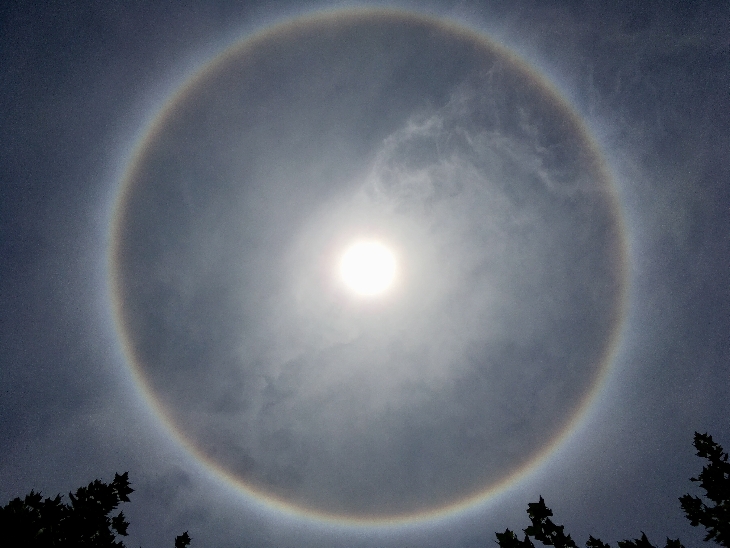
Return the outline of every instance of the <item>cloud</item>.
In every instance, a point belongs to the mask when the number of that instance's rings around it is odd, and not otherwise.
[[[589,142],[569,110],[538,81],[488,47],[420,20],[354,19],[340,22],[322,36],[317,24],[240,51],[187,94],[163,122],[134,171],[132,189],[120,220],[119,263],[123,316],[144,376],[173,423],[202,454],[247,484],[303,508],[354,516],[408,514],[449,504],[493,486],[530,461],[568,423],[599,376],[619,315],[621,237],[610,190]],[[362,236],[379,238],[393,249],[399,264],[398,284],[387,295],[367,302],[350,297],[336,278],[337,259],[350,241]],[[395,99],[399,108],[393,118],[378,116],[378,130],[363,127],[368,115]],[[394,42],[376,64],[359,62],[382,40]],[[332,94],[317,74],[332,73],[350,91]],[[250,84],[273,74],[282,81],[267,96]],[[354,35],[367,43],[344,60],[339,51]],[[415,43],[428,64],[405,65]],[[456,79],[453,64],[443,62],[444,49],[460,60]]]

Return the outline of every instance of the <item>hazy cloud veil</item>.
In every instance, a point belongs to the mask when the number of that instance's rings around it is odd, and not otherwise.
[[[598,155],[572,111],[524,66],[478,37],[423,17],[376,13],[316,17],[264,33],[231,50],[190,84],[158,120],[130,172],[118,208],[115,232],[115,281],[124,334],[141,376],[172,425],[199,456],[250,489],[307,511],[359,518],[410,515],[447,506],[495,487],[539,455],[573,418],[600,378],[621,316],[624,251],[616,200]],[[369,301],[353,298],[337,283],[334,264],[347,243],[358,237],[375,237],[391,246],[400,266],[395,287],[387,296]]]

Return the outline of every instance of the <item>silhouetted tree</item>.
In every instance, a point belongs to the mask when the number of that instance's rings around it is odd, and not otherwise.
[[[712,540],[721,545],[730,548],[730,465],[727,454],[720,445],[713,441],[711,435],[695,433],[694,445],[697,450],[697,455],[707,460],[709,465],[704,466],[698,477],[692,477],[691,481],[700,483],[700,487],[705,491],[705,497],[714,504],[710,507],[699,497],[686,494],[680,498],[681,506],[692,526],[703,525],[707,531],[704,541]]]
[[[191,539],[186,530],[182,535],[177,536],[175,539],[175,548],[186,548],[191,544]]]
[[[121,475],[117,474],[109,485],[98,480],[76,490],[75,494],[69,493],[70,504],[64,503],[60,494],[53,498],[45,498],[32,490],[24,499],[16,498],[0,509],[0,545],[9,547],[38,548],[124,548],[124,544],[116,536],[126,536],[129,524],[122,512],[112,515],[121,502],[129,502],[128,495],[132,493],[127,472]],[[175,548],[187,548],[191,540],[187,532],[175,538]]]
[[[730,465],[727,452],[707,434],[700,434],[695,432],[694,445],[697,450],[697,455],[710,461],[697,478],[691,478],[691,481],[698,482],[705,493],[705,497],[713,506],[709,506],[701,498],[687,494],[679,498],[683,511],[693,527],[702,524],[707,530],[706,541],[712,540],[721,545],[730,548]],[[538,503],[529,503],[527,513],[532,524],[523,530],[525,535],[522,540],[508,528],[502,533],[496,533],[497,542],[500,548],[534,548],[533,539],[547,546],[558,548],[578,548],[571,536],[564,533],[564,526],[555,524],[551,519],[553,512],[546,505],[541,496]],[[618,541],[619,548],[655,548],[642,531],[641,539]],[[590,535],[585,547],[590,548],[609,548],[609,545]],[[666,538],[665,548],[684,548],[679,540]]]

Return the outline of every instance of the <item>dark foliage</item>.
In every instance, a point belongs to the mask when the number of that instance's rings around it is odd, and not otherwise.
[[[60,495],[44,499],[40,493],[30,492],[24,499],[16,498],[0,509],[0,542],[2,546],[30,548],[124,548],[124,544],[116,536],[126,536],[129,524],[121,511],[113,516],[120,503],[129,501],[128,495],[133,492],[128,479],[128,473],[116,474],[110,485],[97,480],[69,495],[70,504],[64,503]],[[688,494],[680,497],[681,506],[692,526],[702,525],[707,529],[706,541],[711,540],[724,547],[730,548],[730,465],[727,452],[707,434],[695,433],[694,444],[698,455],[708,461],[699,476],[690,480],[699,483],[705,494],[704,499]],[[526,534],[522,540],[510,529],[495,534],[500,548],[536,548],[531,539],[556,548],[577,548],[575,541],[564,533],[564,526],[555,524],[552,520],[553,513],[541,496],[538,503],[529,503],[527,513],[532,524],[522,531]],[[639,539],[618,541],[619,548],[655,548],[643,532]],[[192,540],[187,531],[175,538],[175,548],[188,548]],[[610,548],[607,544],[591,535],[586,543],[586,548]],[[684,548],[679,540],[666,538],[665,548]]]
[[[730,465],[727,454],[720,445],[713,441],[711,435],[695,433],[694,445],[697,450],[697,455],[710,461],[697,478],[691,478],[691,481],[698,482],[705,493],[705,497],[712,505],[708,505],[703,499],[687,494],[680,498],[681,505],[692,526],[703,525],[707,530],[706,541],[712,540],[721,545],[730,548]],[[564,526],[555,524],[551,519],[553,513],[540,496],[539,502],[528,504],[527,514],[532,524],[523,530],[525,537],[521,540],[513,531],[506,529],[504,533],[496,533],[497,542],[500,548],[535,548],[531,538],[547,546],[558,548],[578,548],[571,536],[564,533]],[[641,538],[617,542],[620,548],[655,548],[642,531]],[[586,548],[609,548],[609,545],[591,535],[586,543]],[[666,538],[665,548],[684,548],[679,540]]]
[[[705,491],[705,498],[713,504],[709,506],[701,498],[687,494],[680,498],[681,506],[692,526],[703,525],[707,531],[704,541],[712,540],[725,547],[730,547],[730,465],[727,454],[720,445],[713,441],[711,435],[695,433],[694,445],[698,456],[707,460],[708,464],[704,467],[698,477],[692,477],[691,481],[700,483],[700,487]]]
[[[69,493],[70,504],[63,502],[60,494],[53,498],[43,498],[41,494],[31,491],[24,499],[16,498],[0,509],[0,545],[14,548],[124,548],[124,544],[116,536],[126,536],[129,524],[122,513],[114,514],[120,503],[129,501],[128,495],[132,493],[127,472],[121,475],[115,474],[114,480],[108,484],[96,480],[85,487],[81,487],[74,493]],[[175,539],[175,548],[187,548],[190,543],[190,536],[186,532]]]
[[[175,548],[187,548],[191,542],[191,538],[186,530],[182,535],[177,536],[175,539]]]

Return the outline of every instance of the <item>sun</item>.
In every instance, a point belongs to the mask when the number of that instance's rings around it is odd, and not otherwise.
[[[339,266],[339,274],[346,287],[359,296],[373,297],[383,293],[392,286],[396,275],[396,261],[394,253],[386,246],[379,242],[371,240],[354,242],[346,249],[341,258]]]

